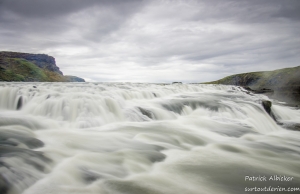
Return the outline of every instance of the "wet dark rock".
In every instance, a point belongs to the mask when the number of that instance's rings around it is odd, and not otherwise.
[[[18,146],[19,143],[22,143],[29,147],[27,148],[33,149],[38,148],[44,146],[44,144],[42,141],[28,135],[23,133],[19,133],[15,131],[5,130],[1,130],[0,133],[0,146],[3,145]]]
[[[263,100],[262,103],[262,104],[267,113],[270,114],[271,112],[271,110],[272,102],[267,100]]]
[[[183,102],[171,101],[168,103],[166,103],[162,104],[162,107],[169,111],[171,111],[178,114],[182,114],[181,113],[185,104]]]
[[[17,110],[20,110],[22,108],[23,104],[23,100],[22,95],[18,100],[17,106]]]
[[[172,84],[182,84],[182,82],[172,82]]]
[[[273,93],[274,91],[272,89],[262,88],[263,89],[253,90],[254,93],[259,94]]]
[[[146,116],[151,119],[155,119],[155,115],[149,110],[139,107],[138,108],[142,114]]]
[[[0,145],[11,146],[17,146],[20,144],[16,142],[9,139],[3,140],[2,138],[0,141]]]
[[[37,86],[33,86],[33,88],[37,88]]]
[[[2,169],[0,175],[0,194],[10,193],[12,188],[13,187],[21,182],[26,178],[27,180],[26,184],[22,184],[21,187],[26,188],[32,184],[37,180],[37,177],[32,177],[32,175],[26,171],[24,171],[23,166],[18,166],[13,162],[7,162],[10,161],[21,161],[28,166],[32,166],[32,170],[37,170],[35,171],[45,172],[46,165],[52,161],[41,152],[32,150],[30,149],[41,147],[45,144],[43,142],[33,137],[32,133],[26,133],[20,130],[6,129],[2,127],[0,130],[0,168]],[[29,148],[23,148],[25,144]],[[7,176],[3,176],[4,173]]]
[[[141,154],[141,155],[146,158],[150,161],[154,163],[156,162],[160,162],[164,160],[166,157],[166,155],[162,153],[153,151],[144,151],[139,153]]]
[[[23,143],[27,145],[29,148],[33,149],[41,147],[45,146],[44,145],[44,144],[41,140],[34,138],[29,138],[23,141]]]
[[[281,122],[276,122],[284,128],[289,130],[298,131],[300,132],[300,123],[289,122],[285,122],[279,121]]]
[[[267,100],[263,100],[262,103],[262,105],[265,111],[276,121],[277,121],[277,120],[271,109],[272,105],[272,102]]]
[[[116,177],[120,178],[124,178],[126,175],[126,173],[124,172],[120,172],[116,174],[111,174],[110,171],[104,172],[99,172],[92,170],[89,169],[85,167],[84,167],[80,169],[82,174],[82,177],[85,182],[89,184],[97,180],[102,179],[111,179],[111,178],[115,179]]]
[[[84,169],[82,177],[85,182],[90,183],[95,181],[102,178],[101,177],[98,173],[96,173],[91,171],[85,170]]]
[[[10,157],[20,158],[26,163],[41,171],[45,170],[44,169],[44,166],[41,164],[43,163],[47,163],[52,161],[44,155],[42,152],[35,151],[27,149],[9,146],[4,146],[0,145],[0,162],[1,160],[1,158]],[[11,165],[2,162],[5,166],[9,166]],[[39,160],[42,162],[37,162],[37,160]]]
[[[251,89],[251,88],[247,86],[243,86],[243,88],[248,91],[250,91],[247,93],[250,94],[248,93],[251,92],[257,94],[272,94],[275,92],[271,89],[264,88],[260,89],[258,89],[254,90],[256,89]]]
[[[0,193],[3,194],[7,194],[11,186],[5,178],[0,174]],[[1,167],[1,163],[0,165]]]
[[[251,87],[245,86],[243,86],[244,89],[250,91],[255,91],[250,88]]]
[[[0,167],[1,171],[0,178],[0,193],[11,193],[12,187],[20,187],[24,190],[38,180],[38,177],[32,176],[31,171],[35,171],[44,173],[46,169],[47,164],[51,162],[51,160],[45,156],[42,152],[39,152],[27,149],[17,147],[7,146],[0,145]],[[24,170],[24,165],[19,166],[14,162],[7,162],[9,161],[21,161],[25,165],[28,170]],[[25,180],[26,178],[26,182],[22,182]]]

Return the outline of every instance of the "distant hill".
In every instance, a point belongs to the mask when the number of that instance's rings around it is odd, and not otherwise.
[[[219,80],[211,82],[207,82],[207,84],[214,84],[235,85],[248,87],[248,89],[253,91],[257,93],[265,93],[271,97],[276,99],[285,101],[289,103],[293,103],[300,104],[300,66],[297,67],[280,69],[279,70],[258,72],[254,72],[238,74],[229,76]]]
[[[81,78],[74,76],[64,76],[63,74],[56,65],[55,60],[53,57],[43,54],[32,54],[26,53],[12,52],[2,51],[0,54],[0,81],[9,81],[32,82],[85,82],[85,80]]]

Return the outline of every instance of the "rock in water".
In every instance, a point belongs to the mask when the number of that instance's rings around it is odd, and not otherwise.
[[[22,108],[23,102],[22,96],[21,96],[18,101],[17,106],[17,110],[20,110]]]
[[[2,194],[6,194],[8,191],[10,187],[10,184],[6,181],[2,175],[0,175],[0,193]]]
[[[270,115],[271,114],[271,110],[272,102],[267,100],[263,100],[265,101],[262,101],[262,104],[266,112]]]
[[[277,122],[277,120],[275,116],[272,112],[271,108],[272,106],[272,102],[267,100],[263,100],[262,103],[262,105],[264,109],[274,120],[275,121]]]

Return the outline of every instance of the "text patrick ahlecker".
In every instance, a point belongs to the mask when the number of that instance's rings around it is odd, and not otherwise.
[[[245,181],[282,181],[287,182],[292,181],[294,177],[288,176],[281,176],[277,175],[273,175],[268,177],[266,176],[245,176]]]
[[[292,182],[294,178],[295,177],[289,176],[273,175],[271,176],[245,176],[245,181],[250,182],[265,182],[269,181],[278,182]],[[289,192],[300,191],[300,188],[298,187],[292,187],[270,186],[266,186],[264,187],[245,187],[245,191],[259,191],[257,192],[268,191],[283,192]]]

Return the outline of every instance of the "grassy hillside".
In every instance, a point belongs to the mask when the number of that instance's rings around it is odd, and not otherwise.
[[[292,103],[300,104],[300,66],[297,67],[280,69],[274,71],[254,72],[238,74],[229,76],[219,80],[211,82],[207,82],[206,84],[218,84],[231,85],[246,86],[256,91],[261,91],[265,90],[272,91],[271,97]]]
[[[210,82],[206,82],[208,83],[215,84],[236,85],[245,86],[249,86],[255,88],[259,88],[264,87],[272,89],[275,88],[280,87],[296,85],[300,85],[300,66],[297,67],[280,69],[274,71],[254,72],[232,75],[216,81]]]
[[[32,82],[36,81],[49,82],[63,82],[68,81],[64,76],[56,72],[48,71],[50,70],[40,68],[34,64],[24,59],[16,58],[4,58],[3,60],[5,64],[9,64],[8,66],[4,67],[0,67],[0,81],[21,81]]]
[[[45,67],[46,68],[41,68],[32,62],[22,58],[9,58],[5,57],[7,58],[1,58],[0,71],[0,81],[33,82],[84,82],[84,79],[74,76],[65,76],[60,73],[61,72],[56,71],[52,71]]]

